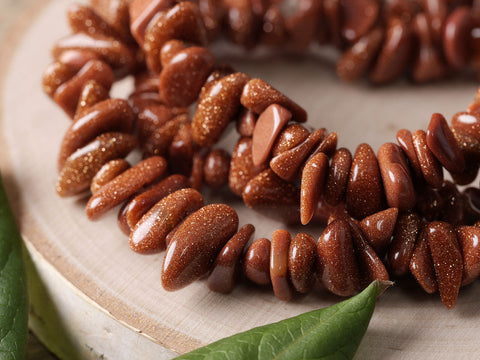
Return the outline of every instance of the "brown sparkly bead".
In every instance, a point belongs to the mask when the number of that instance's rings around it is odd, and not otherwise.
[[[133,228],[134,229],[139,220],[157,203],[170,194],[182,189],[190,187],[190,182],[185,176],[176,174],[168,177],[153,186],[147,190],[136,196],[133,199],[126,203],[119,213],[118,221],[122,229],[128,236]]]
[[[480,274],[480,228],[472,226],[461,226],[456,229],[456,235],[462,251],[463,265],[463,269],[462,286],[468,285],[478,278]]]
[[[464,197],[465,210],[467,214],[468,217],[469,215],[472,219],[476,219],[480,218],[480,189],[471,187],[466,189],[465,189],[463,193]],[[474,220],[470,222],[474,222],[476,220]]]
[[[241,258],[243,250],[253,234],[255,230],[254,226],[249,223],[238,230],[238,232],[230,239],[228,241],[218,255],[213,266],[212,270],[207,279],[207,284],[210,290],[213,291],[226,294],[232,291],[238,272]]]
[[[192,167],[189,179],[191,184],[192,188],[196,189],[200,191],[202,187],[204,178],[203,170],[204,172],[205,159],[207,155],[207,149],[201,149],[194,153],[192,160]]]
[[[415,191],[407,162],[400,147],[398,145],[391,143],[385,143],[378,149],[378,161],[381,173],[387,201],[388,205],[393,208],[397,208],[401,211],[409,210],[414,207],[416,200],[416,196]]]
[[[173,39],[168,41],[162,46],[160,56],[162,67],[165,68],[172,60],[176,55],[187,48],[187,44],[179,40],[177,40]]]
[[[377,58],[377,60],[370,74],[370,80],[375,84],[384,84],[395,80],[405,69],[409,61],[411,55],[412,39],[411,32],[408,26],[401,20],[397,18],[393,18],[388,20],[383,46]]]
[[[255,114],[251,111],[247,109],[242,109],[240,114],[236,122],[236,129],[238,133],[242,136],[246,136],[251,137],[253,134],[257,120],[257,115]]]
[[[353,159],[346,191],[346,207],[349,213],[355,218],[361,219],[382,210],[382,202],[383,190],[378,162],[372,149],[368,144],[360,144]]]
[[[273,290],[276,297],[281,300],[288,301],[292,299],[293,295],[292,287],[289,279],[288,266],[288,261],[289,249],[291,241],[291,237],[288,231],[284,230],[276,230],[272,235],[271,243],[270,262],[270,274]]]
[[[146,29],[145,32],[143,48],[145,53],[146,61],[149,70],[156,74],[160,73],[162,68],[160,55],[163,45],[168,41],[174,39],[181,40],[190,43],[202,45],[206,44],[207,38],[206,30],[197,4],[189,1],[184,1],[166,10],[159,12],[159,15],[154,17]]]
[[[207,185],[212,188],[216,189],[220,188],[228,183],[229,176],[230,162],[230,156],[225,150],[221,149],[216,149],[211,151],[210,151],[205,160],[204,171],[204,180]]]
[[[408,160],[412,174],[414,177],[415,183],[420,183],[424,181],[423,175],[420,163],[416,153],[412,135],[410,131],[405,129],[402,129],[397,132],[396,137],[399,144],[406,156]]]
[[[44,92],[53,99],[55,93],[60,86],[72,78],[76,74],[78,70],[71,66],[62,62],[56,61],[47,66],[43,74],[42,81],[42,87]]]
[[[77,4],[73,4],[68,7],[67,14],[69,25],[73,33],[84,33],[96,38],[118,38],[119,34],[90,7]]]
[[[77,119],[68,129],[63,138],[58,159],[58,167],[61,169],[67,158],[78,149],[82,147],[91,141],[97,136],[103,133],[116,131],[124,133],[128,133],[132,132],[135,117],[129,105],[125,100],[117,99],[109,99],[96,104],[91,107],[85,115]]]
[[[412,22],[412,29],[418,40],[418,55],[413,65],[412,74],[412,79],[418,83],[424,83],[440,79],[444,77],[446,73],[446,67],[441,53],[436,45],[435,47],[433,36],[425,13],[417,13]]]
[[[273,104],[277,104],[289,110],[292,114],[293,120],[297,122],[305,122],[307,119],[307,114],[305,110],[293,101],[264,81],[260,79],[252,79],[244,87],[241,98],[241,105],[257,114],[261,114],[269,106]]]
[[[325,153],[328,157],[332,157],[335,152],[337,148],[338,140],[338,135],[336,132],[332,132],[327,135],[313,151],[311,155],[312,156],[316,155],[317,153],[321,152]],[[318,129],[321,130],[323,129]]]
[[[90,199],[87,204],[86,209],[87,217],[91,220],[97,220],[109,210],[120,204],[138,191],[142,187],[152,182],[162,174],[166,169],[167,163],[162,157],[151,157],[137,164],[121,174],[105,185],[94,195]]]
[[[475,160],[474,156],[470,155],[471,154],[466,154],[465,159],[465,167],[463,172],[459,173],[454,173],[450,174],[455,184],[460,185],[467,185],[472,183],[477,177],[479,170],[480,164]]]
[[[444,305],[450,309],[455,306],[463,274],[463,263],[461,251],[454,230],[450,224],[443,222],[431,222],[427,229],[427,235],[428,243],[431,253],[441,299]]]
[[[130,235],[129,240],[130,247],[133,251],[143,253],[157,252],[165,249],[165,236],[188,216],[202,207],[204,203],[202,195],[196,189],[187,188],[178,190],[166,196],[156,204],[137,222]]]
[[[291,123],[284,127],[279,134],[274,143],[272,147],[272,156],[274,157],[282,153],[291,149],[300,144],[307,139],[310,133],[305,127],[300,124],[296,123]]]
[[[85,84],[89,81],[95,80],[108,90],[109,90],[114,81],[114,74],[108,65],[99,60],[91,60],[84,65],[79,72],[78,72],[72,77],[69,80],[58,86],[53,96],[54,101],[72,118],[74,117],[78,104],[78,100]]]
[[[178,228],[171,240],[166,251],[163,263],[161,279],[164,290],[171,291],[181,289],[209,272],[218,254],[230,238],[236,233],[238,226],[238,216],[234,209],[227,205],[223,204],[212,204],[204,207],[190,215]]]
[[[270,260],[271,244],[269,239],[261,238],[256,240],[250,245],[245,254],[243,261],[243,272],[248,279],[258,285],[268,285],[271,283],[270,274],[270,266],[269,264]]]
[[[198,0],[199,7],[205,27],[207,31],[209,41],[210,40],[214,40],[218,35],[222,29],[222,22],[224,18],[226,10],[224,6],[223,0]]]
[[[420,217],[416,213],[411,212],[400,215],[396,224],[395,227],[391,243],[388,249],[388,261],[391,271],[394,276],[403,276],[407,274],[409,270],[410,261],[412,257],[416,241],[420,231],[421,223]]]
[[[119,133],[107,133],[100,135],[91,142],[76,151],[68,157],[59,175],[56,187],[57,193],[61,196],[71,196],[89,189],[90,183],[95,175],[105,163],[111,160],[125,157],[133,150],[136,145],[136,140],[132,135]]]
[[[312,149],[322,141],[325,135],[325,129],[318,129],[311,133],[305,141],[291,149],[284,152],[271,159],[270,163],[270,167],[278,176],[287,181],[294,181],[298,176],[301,170],[302,165],[309,154],[311,154]]]
[[[444,29],[445,20],[447,16],[448,12],[448,6],[447,1],[441,0],[422,0],[421,3],[422,8],[425,12],[429,21],[429,25],[431,29],[435,43],[440,43]]]
[[[433,261],[427,238],[428,236],[427,225],[424,225],[419,234],[410,262],[409,267],[412,274],[423,289],[425,291],[430,294],[437,292],[438,288]]]
[[[139,141],[143,143],[149,136],[160,128],[164,125],[170,120],[176,116],[188,112],[181,109],[173,109],[166,106],[162,104],[157,104],[146,107],[138,113],[137,122],[137,130]]]
[[[391,238],[397,222],[398,212],[398,208],[390,208],[377,213],[376,213],[365,218],[359,223],[360,228],[367,238],[369,243],[378,255],[382,258],[389,246]]]
[[[354,42],[366,34],[374,25],[377,21],[380,9],[380,5],[378,1],[374,0],[342,0],[343,12],[342,35],[349,43]]]
[[[312,42],[316,35],[318,22],[322,10],[322,6],[321,2],[314,0],[299,0],[296,11],[293,15],[286,18],[285,23],[285,27],[288,34],[288,39],[287,46],[293,50],[302,51],[308,48],[308,47]]]
[[[108,90],[104,88],[101,84],[94,80],[90,80],[85,84],[79,97],[74,119],[75,120],[80,117],[82,117],[87,110],[94,105],[109,98]]]
[[[234,120],[240,108],[240,97],[244,86],[250,78],[245,73],[236,73],[226,76],[217,81],[209,87],[207,91],[202,91],[201,95],[198,101],[197,109],[193,119],[192,128],[193,137],[198,145],[208,147],[214,145],[219,139],[229,122]]]
[[[277,176],[271,169],[267,169],[256,176],[247,183],[242,196],[245,204],[252,209],[258,211],[267,216],[284,222],[288,224],[299,223],[299,206],[300,192],[298,188]]]
[[[426,133],[422,130],[418,130],[413,133],[412,138],[415,149],[416,154],[420,164],[423,176],[425,180],[428,184],[434,188],[440,188],[443,182],[443,170],[440,164],[431,151],[427,144]]]
[[[326,228],[320,237],[317,244],[318,263],[318,277],[327,290],[337,295],[344,296],[350,296],[354,294],[358,291],[360,282],[357,264],[349,224],[343,220],[333,220]]]
[[[262,44],[273,46],[281,45],[285,43],[288,35],[286,29],[285,20],[281,11],[277,4],[271,4],[265,13],[263,20],[262,32],[260,40]]]
[[[448,63],[454,68],[460,69],[466,66],[471,56],[469,40],[470,34],[475,25],[472,13],[471,8],[467,6],[461,6],[454,9],[448,16],[445,21],[443,32],[443,50]]]
[[[191,123],[184,123],[186,124],[181,124],[177,132],[171,142],[168,151],[169,168],[171,173],[176,173],[185,175],[189,175],[191,171],[193,154],[194,154],[196,147],[191,132]]]
[[[230,164],[229,176],[228,180],[229,186],[233,193],[241,197],[245,187],[250,180],[265,169],[263,168],[258,168],[254,166],[252,156],[252,139],[248,137],[241,137],[237,143],[233,152]]]
[[[445,204],[444,200],[437,189],[428,186],[422,187],[417,191],[417,203],[416,207],[420,215],[428,221],[433,221],[439,218],[441,215],[442,210]]]
[[[173,141],[181,128],[185,125],[190,123],[190,119],[188,114],[180,114],[169,120],[165,124],[161,126],[157,129],[146,139],[142,145],[143,149],[143,157],[153,156],[154,155],[167,156],[170,147]]]
[[[389,275],[383,263],[380,259],[377,254],[369,244],[367,239],[362,231],[354,221],[350,221],[349,224],[356,257],[359,270],[361,288],[365,288],[372,282],[376,280],[385,281],[389,281]]]
[[[480,116],[475,113],[460,112],[454,115],[452,119],[451,126],[453,132],[456,138],[459,145],[464,153],[469,154],[477,158],[480,158]]]
[[[133,36],[139,45],[143,47],[144,41],[145,31],[148,25],[152,19],[156,14],[160,12],[168,9],[173,4],[173,0],[132,0],[129,5],[130,21],[130,29]]]
[[[130,32],[129,22],[130,18],[129,9],[129,0],[90,0],[90,5],[95,9],[96,13],[100,16],[126,41],[133,42],[132,36]]]
[[[458,144],[445,119],[441,114],[437,113],[433,114],[427,130],[426,140],[429,148],[438,160],[449,172],[456,173],[460,173],[464,170],[465,164],[464,157]]]
[[[352,156],[349,150],[345,148],[340,148],[333,155],[325,187],[325,198],[326,202],[332,205],[336,205],[343,201],[352,163]]]
[[[323,3],[323,9],[326,26],[326,30],[329,35],[331,41],[338,49],[342,49],[344,44],[343,39],[341,35],[342,17],[342,11],[343,11],[340,0],[325,0]]]
[[[224,0],[224,4],[226,8],[226,13],[225,20],[227,29],[227,33],[231,41],[235,44],[243,46],[247,48],[252,48],[256,42],[256,36],[258,33],[259,19],[254,12],[254,10],[250,0]]]
[[[253,163],[258,167],[264,165],[269,157],[273,146],[277,138],[282,130],[291,118],[291,112],[281,106],[276,104],[272,104],[265,109],[260,115],[258,119],[253,134],[252,141],[252,155]]]
[[[95,194],[99,189],[129,168],[130,168],[130,164],[124,159],[114,159],[104,164],[100,169],[95,175],[92,180],[90,186],[90,190],[92,194]]]
[[[186,107],[195,102],[205,81],[212,70],[215,61],[213,56],[210,51],[202,47],[191,47],[177,53],[163,69],[160,75],[159,82],[159,86],[160,96],[169,107]]]
[[[113,70],[116,78],[121,78],[131,73],[137,65],[135,54],[133,48],[114,38],[101,37],[97,38],[93,37],[86,33],[77,33],[58,40],[52,50],[53,57],[60,59],[62,53],[69,51],[75,51],[93,53],[98,58],[107,64],[109,69]]]
[[[336,64],[336,73],[343,81],[355,81],[365,74],[368,70],[374,58],[378,53],[384,37],[384,32],[382,28],[374,28],[372,31],[358,39],[351,47],[342,53]]]
[[[445,181],[442,186],[439,190],[439,194],[443,201],[443,205],[441,209],[441,219],[444,221],[449,223],[454,226],[460,225],[464,224],[465,218],[465,204],[463,195],[459,191],[455,185],[449,181]]]
[[[295,290],[300,293],[308,293],[313,287],[315,282],[316,264],[317,255],[316,252],[316,241],[311,235],[304,233],[298,233],[292,240],[290,244],[288,260],[288,269],[291,282]]]
[[[309,223],[313,216],[317,207],[320,196],[323,192],[327,173],[328,173],[329,159],[324,153],[320,152],[309,160],[306,164],[302,172],[300,202],[300,212],[301,222],[304,226]]]

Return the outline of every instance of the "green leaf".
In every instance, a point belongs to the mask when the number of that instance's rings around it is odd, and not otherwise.
[[[375,281],[359,294],[349,299],[329,307],[309,312],[275,323],[259,327],[225,338],[206,346],[176,358],[186,360],[254,360],[283,359],[287,360],[298,359],[322,360],[329,359],[352,359],[365,333],[374,310],[378,295],[386,289],[392,283]]]
[[[28,301],[25,270],[23,262],[21,245],[22,241],[12,212],[5,192],[2,179],[0,174],[0,359],[24,359],[26,346],[28,322]]]

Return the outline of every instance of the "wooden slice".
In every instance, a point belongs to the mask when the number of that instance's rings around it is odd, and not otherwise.
[[[29,267],[32,304],[31,326],[41,339],[62,358],[71,358],[154,359],[168,359],[228,335],[335,303],[342,299],[320,292],[298,297],[288,303],[277,300],[271,290],[262,290],[245,283],[237,286],[229,296],[210,293],[203,279],[177,292],[165,292],[160,285],[160,272],[163,255],[139,255],[129,249],[128,240],[118,228],[114,212],[99,222],[89,222],[84,214],[85,198],[62,199],[55,194],[56,162],[59,143],[71,120],[41,91],[40,81],[43,70],[50,61],[50,48],[55,40],[69,33],[65,19],[66,8],[71,1],[54,0],[47,3],[30,18],[23,34],[15,43],[8,61],[2,63],[0,122],[0,164],[31,261]],[[341,83],[333,73],[333,66],[324,57],[293,60],[251,58],[235,61],[234,68],[266,80],[304,106],[310,115],[309,123],[318,128],[323,127],[339,133],[339,145],[354,150],[359,143],[368,141],[376,151],[382,142],[394,141],[396,130],[425,128],[432,112],[441,112],[448,118],[468,105],[476,90],[475,84],[458,81],[415,87],[405,83],[380,88],[361,83],[350,85]],[[458,357],[475,358],[480,352],[479,334],[480,286],[477,282],[461,290],[456,309],[445,310],[437,295],[425,295],[414,282],[401,280],[381,297],[356,359],[446,359]],[[241,225],[251,221],[257,228],[256,237],[269,237],[281,225],[248,210],[238,201],[228,201],[238,209]],[[132,82],[127,80],[114,87],[114,94],[125,96]],[[231,150],[238,136],[233,132],[222,143]],[[220,194],[209,198],[208,203],[221,200]],[[320,229],[306,228],[317,237]]]

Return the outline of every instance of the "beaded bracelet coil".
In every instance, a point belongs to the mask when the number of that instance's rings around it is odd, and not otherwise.
[[[368,144],[360,144],[353,155],[346,147],[337,149],[338,133],[306,129],[307,114],[303,108],[266,82],[217,63],[206,45],[223,36],[247,49],[261,45],[306,51],[313,43],[334,45],[341,52],[336,69],[340,78],[349,81],[365,77],[375,84],[386,84],[405,74],[415,82],[427,82],[470,71],[480,72],[480,43],[476,35],[480,26],[480,2],[455,0],[360,0],[302,0],[291,3],[272,0],[200,0],[196,1],[144,0],[123,1],[91,0],[90,6],[72,5],[67,15],[73,34],[58,41],[53,49],[54,62],[46,69],[43,79],[44,90],[74,120],[63,138],[58,159],[59,176],[56,190],[61,197],[92,191],[85,210],[88,218],[95,220],[122,203],[118,219],[133,251],[147,253],[166,250],[162,270],[162,286],[175,291],[204,276],[211,290],[226,293],[231,292],[239,272],[256,285],[272,285],[276,298],[289,301],[296,293],[308,293],[317,282],[339,296],[351,296],[375,279],[386,280],[411,274],[428,294],[438,291],[446,308],[454,308],[460,287],[473,282],[480,274],[480,188],[457,189],[475,181],[480,164],[480,92],[466,111],[455,114],[449,126],[443,115],[434,113],[426,130],[398,130],[396,143],[384,143],[376,154]],[[248,207],[289,224],[318,222],[327,226],[317,241],[305,232],[292,237],[286,230],[275,230],[270,240],[263,238],[250,242],[255,229],[250,223],[240,228],[237,212],[226,204],[205,205],[200,190],[204,184],[216,190],[227,184],[233,193],[242,197]],[[135,75],[135,88],[127,100],[108,97],[113,82],[128,75]],[[233,120],[240,137],[231,156],[223,149],[212,149]],[[137,147],[144,158],[132,167],[124,158]],[[443,168],[451,174],[454,182],[445,180]],[[192,119],[188,107],[197,102]]]

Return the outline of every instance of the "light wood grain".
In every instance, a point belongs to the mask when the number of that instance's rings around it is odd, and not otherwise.
[[[8,189],[28,247],[32,256],[48,269],[49,276],[61,278],[51,289],[61,298],[62,291],[75,294],[92,308],[90,314],[98,311],[129,331],[121,332],[124,338],[115,342],[116,346],[125,346],[125,354],[131,354],[132,343],[121,340],[140,334],[158,348],[159,354],[165,358],[173,356],[164,349],[183,352],[231,334],[334,303],[341,299],[321,293],[314,293],[287,303],[277,300],[270,291],[264,291],[242,283],[228,296],[210,293],[202,280],[179,292],[169,293],[163,290],[159,281],[162,255],[143,256],[130,252],[125,236],[118,230],[114,213],[98,222],[89,222],[84,215],[85,198],[61,199],[54,192],[56,155],[62,137],[70,121],[39,89],[41,73],[50,60],[49,49],[54,40],[69,32],[63,19],[68,1],[51,1],[30,25],[25,35],[18,44],[3,82],[2,109],[0,132],[3,146],[0,155],[2,171],[9,174]],[[468,106],[477,86],[470,82],[458,81],[418,87],[403,83],[383,88],[373,88],[363,83],[350,85],[339,83],[332,71],[332,65],[328,60],[310,59],[267,59],[244,59],[233,62],[236,68],[270,82],[306,107],[313,125],[339,131],[341,145],[353,150],[361,142],[368,142],[376,148],[385,141],[394,141],[396,130],[402,127],[412,129],[425,128],[432,112],[442,112],[448,117]],[[480,351],[479,334],[480,286],[478,282],[462,290],[457,307],[452,312],[445,309],[436,295],[427,297],[412,281],[399,281],[397,286],[387,292],[380,300],[369,329],[357,355],[357,359],[425,359],[474,358]],[[270,237],[271,233],[282,225],[245,209],[238,200],[227,199],[238,209],[241,223],[252,222],[257,228],[256,237]],[[126,81],[114,89],[115,94],[126,95],[132,82]],[[96,326],[104,320],[92,321],[91,333],[102,337],[103,330]],[[222,144],[231,148],[237,137],[232,131]],[[220,194],[210,194],[209,202],[223,200]],[[307,228],[314,234],[319,234],[320,228]],[[140,348],[137,358],[147,359]],[[72,333],[83,341],[82,333]]]

